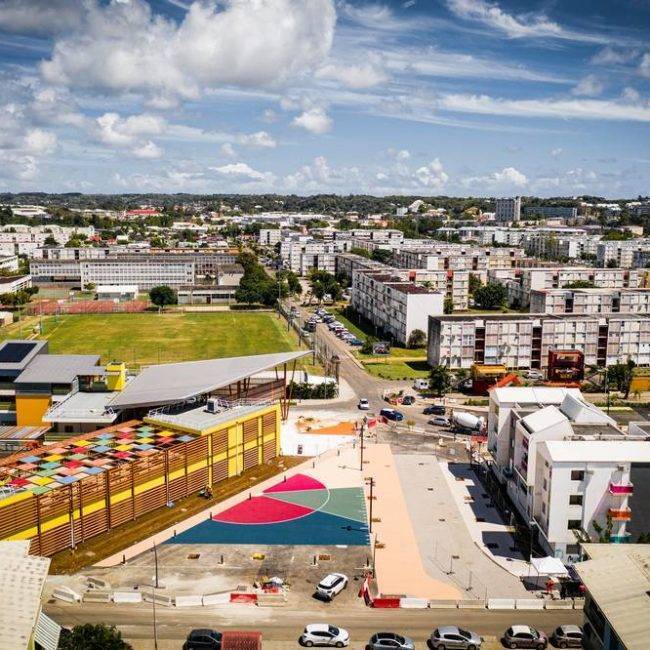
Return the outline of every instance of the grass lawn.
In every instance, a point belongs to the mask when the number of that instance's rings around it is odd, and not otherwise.
[[[43,318],[43,338],[50,340],[50,353],[101,354],[103,363],[113,359],[123,360],[130,365],[161,363],[288,351],[298,348],[296,341],[274,314],[243,312],[181,313],[158,313],[149,312],[136,314],[94,314],[51,316]],[[5,338],[16,338],[38,324],[38,319],[30,319],[1,330]]]
[[[378,362],[364,362],[364,367],[367,372],[374,376],[385,379],[394,380],[412,379],[429,376],[430,369],[426,361],[418,360],[392,360],[386,363]]]

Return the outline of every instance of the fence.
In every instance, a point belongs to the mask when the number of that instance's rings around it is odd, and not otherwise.
[[[43,300],[28,304],[25,308],[25,313],[29,315],[53,315],[76,314],[123,313],[140,313],[146,311],[150,305],[147,301],[139,300],[120,302],[116,302],[108,300],[55,301],[51,300]]]

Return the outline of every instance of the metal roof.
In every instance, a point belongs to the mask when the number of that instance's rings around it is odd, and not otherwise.
[[[582,547],[592,559],[575,564],[575,569],[592,597],[617,634],[624,646],[629,650],[646,650],[650,636],[650,599],[648,595],[650,588],[650,548],[643,544],[587,544]]]
[[[16,650],[30,648],[30,640],[36,626],[41,607],[41,598],[50,563],[49,558],[28,555],[29,540],[25,541],[0,541],[0,631],[0,650]]]
[[[105,374],[104,368],[96,365],[100,359],[100,355],[58,355],[42,354],[37,356],[15,380],[16,384],[32,383],[43,384],[62,384],[71,383],[78,375],[101,375]]]
[[[118,408],[131,408],[155,406],[181,402],[196,396],[201,395],[249,377],[257,373],[294,360],[312,353],[310,350],[205,360],[148,366],[123,389],[108,406]]]

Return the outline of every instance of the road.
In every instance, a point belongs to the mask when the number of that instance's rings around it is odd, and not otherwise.
[[[348,629],[353,641],[352,648],[362,648],[369,637],[375,632],[389,630],[410,636],[423,648],[433,629],[438,625],[455,624],[472,630],[486,637],[498,638],[509,625],[516,623],[529,624],[549,633],[559,624],[581,624],[583,612],[571,610],[541,611],[435,610],[386,610],[357,607],[336,608],[334,602],[329,614],[323,615],[323,608],[314,603],[312,607],[299,611],[285,609],[261,609],[254,606],[231,606],[215,610],[169,609],[158,606],[156,610],[158,640],[183,641],[190,629],[205,627],[217,629],[254,629],[262,632],[265,650],[298,647],[297,638],[306,624],[313,622],[326,622]],[[45,609],[57,622],[66,625],[101,622],[117,625],[128,640],[151,640],[153,635],[152,609],[125,605],[86,604],[82,609],[64,605],[48,605]],[[162,648],[180,648],[181,644],[167,643]],[[153,647],[153,645],[135,644],[139,648]]]

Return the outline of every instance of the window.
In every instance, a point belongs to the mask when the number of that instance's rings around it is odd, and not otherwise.
[[[546,504],[543,502],[541,506],[541,510],[545,515],[546,511]]]
[[[545,479],[543,479],[543,490],[547,491],[547,480]]]
[[[577,481],[581,481],[584,480],[585,473],[584,470],[572,470],[571,473],[571,480]]]
[[[570,495],[569,500],[569,504],[572,505],[582,505],[583,503],[583,495]]]
[[[568,530],[579,530],[581,527],[581,520],[569,520],[568,523]]]

